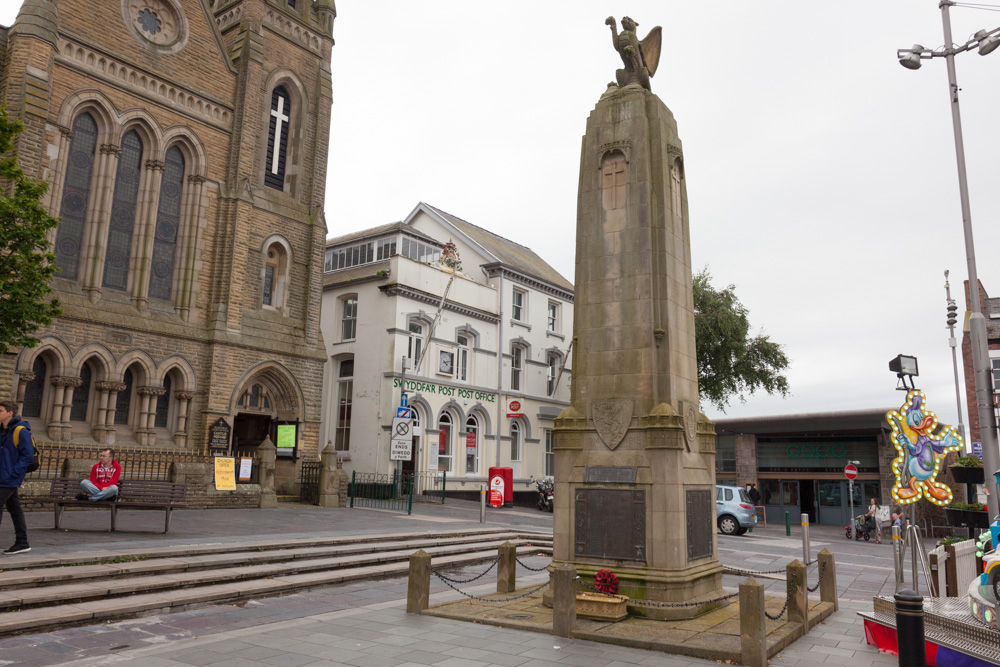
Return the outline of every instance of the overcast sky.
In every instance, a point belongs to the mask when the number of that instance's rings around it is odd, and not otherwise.
[[[957,422],[952,364],[945,326],[944,269],[951,269],[953,290],[963,310],[962,280],[968,279],[944,59],[930,60],[917,72],[899,67],[895,49],[918,43],[934,49],[944,42],[937,0],[827,2],[718,0],[711,2],[664,0],[481,3],[464,0],[338,0],[333,57],[334,99],[326,212],[330,237],[401,219],[421,200],[532,248],[572,280],[580,147],[587,117],[620,64],[603,19],[627,14],[638,22],[640,39],[655,25],[663,26],[664,50],[651,86],[676,116],[684,151],[694,267],[709,267],[717,285],[734,284],[757,329],[783,345],[791,361],[789,399],[761,396],[730,406],[727,417],[899,406],[903,395],[886,363],[901,352],[919,357],[919,385],[943,422]],[[998,168],[1000,51],[985,58],[969,52],[957,57],[979,275],[987,291],[1000,295],[1000,268],[991,250],[1000,247]],[[999,12],[957,6],[951,10],[955,42],[964,43],[975,31],[1000,26]],[[0,23],[10,25],[19,2],[0,3]]]

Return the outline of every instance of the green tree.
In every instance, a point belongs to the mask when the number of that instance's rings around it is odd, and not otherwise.
[[[734,284],[720,290],[712,286],[710,273],[706,267],[693,276],[693,285],[699,390],[702,400],[708,401],[724,412],[732,397],[738,397],[741,402],[746,402],[746,396],[762,389],[769,394],[778,393],[784,397],[788,395],[788,382],[783,373],[790,363],[781,346],[762,334],[751,336],[747,309],[736,297]]]
[[[6,353],[13,348],[36,345],[38,340],[31,335],[40,327],[50,324],[53,318],[61,313],[58,301],[52,297],[50,282],[56,270],[47,233],[58,225],[58,220],[48,214],[40,200],[47,189],[47,183],[28,178],[19,166],[14,142],[17,136],[24,128],[19,120],[9,118],[5,110],[0,109],[0,353]]]

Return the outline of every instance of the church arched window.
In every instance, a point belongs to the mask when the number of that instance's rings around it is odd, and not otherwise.
[[[87,421],[92,373],[90,364],[85,362],[81,368],[80,372],[81,384],[75,388],[72,393],[70,416],[70,421]]]
[[[280,86],[273,90],[272,95],[265,169],[265,185],[280,190],[284,190],[284,182],[291,111],[290,98],[285,88]]]
[[[181,216],[181,199],[185,166],[184,158],[179,148],[174,146],[166,152],[159,196],[155,226],[149,292],[150,297],[167,300],[171,298],[177,239]]]
[[[127,425],[129,420],[134,381],[134,375],[131,369],[127,369],[123,376],[124,389],[118,392],[116,399],[114,421],[114,425]]]
[[[23,417],[41,417],[45,385],[47,373],[47,367],[43,358],[40,356],[34,360],[32,371],[34,375],[34,379],[26,384],[21,413]]]
[[[63,278],[74,280],[78,278],[81,256],[83,234],[85,225],[98,135],[96,123],[90,113],[82,113],[74,121],[65,178],[65,184],[60,207],[60,222],[55,245],[56,264],[60,271],[58,275]]]
[[[122,139],[114,190],[107,241],[103,281],[104,287],[124,291],[127,287],[132,240],[134,230],[142,164],[143,146],[137,132],[133,130],[126,133]]]

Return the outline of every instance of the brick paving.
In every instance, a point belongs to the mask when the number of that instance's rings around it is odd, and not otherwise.
[[[326,587],[286,596],[198,607],[164,615],[0,639],[0,663],[26,666],[130,664],[154,667],[177,665],[338,665],[404,667],[431,665],[474,667],[478,665],[603,667],[713,665],[718,663],[646,651],[436,618],[405,614],[406,579],[396,578]],[[371,510],[328,510],[292,504],[273,510],[196,510],[177,512],[169,534],[127,532],[107,533],[105,513],[75,513],[67,519],[68,531],[52,531],[51,512],[28,514],[34,556],[179,544],[227,543],[266,536],[282,537],[426,531],[431,534],[447,534],[448,530],[479,527],[476,504],[449,501],[447,506],[421,506],[412,517]],[[812,527],[812,555],[826,547],[836,553],[841,609],[770,661],[772,665],[803,667],[837,664],[861,667],[898,664],[896,657],[880,653],[864,643],[862,622],[855,612],[871,609],[871,595],[894,590],[891,547],[846,541],[841,527]],[[784,527],[760,529],[741,537],[719,536],[719,558],[725,564],[756,570],[778,569],[803,554],[797,531],[786,537]],[[527,529],[551,530],[551,515],[520,508],[489,513],[489,523]],[[432,604],[458,598],[458,594],[432,579]],[[519,568],[519,586],[544,581],[544,576]],[[764,580],[773,593],[784,591],[782,576]],[[479,595],[496,590],[494,583],[462,589]],[[456,571],[459,579],[479,573],[481,564]],[[9,521],[0,525],[0,541],[11,538]],[[734,590],[741,577],[726,575],[724,585]],[[545,564],[546,558],[537,557],[523,561],[534,568]],[[811,584],[815,582],[815,564],[809,570]],[[18,557],[9,557],[0,562],[13,565]]]

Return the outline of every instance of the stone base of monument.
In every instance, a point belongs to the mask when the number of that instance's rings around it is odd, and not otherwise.
[[[572,634],[573,638],[657,651],[665,653],[742,664],[741,619],[739,603],[734,603],[712,610],[694,619],[676,620],[654,620],[647,618],[627,617],[621,620],[596,620],[578,615]],[[553,609],[543,603],[541,590],[524,598],[518,595],[538,586],[538,581],[525,581],[520,589],[512,592],[481,595],[482,600],[465,598],[432,606],[420,613],[438,617],[549,634],[553,632]],[[801,623],[789,621],[786,612],[779,621],[765,620],[765,637],[767,656],[772,658],[804,633]],[[834,611],[833,603],[810,599],[808,603],[808,625],[811,629]],[[778,616],[786,602],[783,596],[765,597],[765,608],[768,613]]]
[[[576,612],[578,617],[588,618],[597,620],[616,621],[626,619],[629,614],[627,607],[628,597],[624,596],[585,592],[576,595]]]

